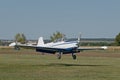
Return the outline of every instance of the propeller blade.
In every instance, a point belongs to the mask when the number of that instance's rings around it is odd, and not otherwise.
[[[81,37],[81,33],[80,32],[77,43],[78,47],[80,46]]]

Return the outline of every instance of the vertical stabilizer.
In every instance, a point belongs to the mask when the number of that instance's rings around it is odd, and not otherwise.
[[[43,46],[44,44],[43,37],[41,37],[38,39],[38,43],[37,46]]]

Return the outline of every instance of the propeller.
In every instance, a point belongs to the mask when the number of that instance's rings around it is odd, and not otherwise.
[[[77,44],[78,48],[80,45],[81,37],[81,33],[79,33]]]

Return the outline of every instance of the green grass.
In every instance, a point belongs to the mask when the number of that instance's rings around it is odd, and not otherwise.
[[[63,55],[61,60],[56,59],[56,56],[54,55],[40,55],[36,53],[34,54],[30,54],[34,52],[35,51],[27,51],[25,50],[21,51],[5,50],[0,50],[0,80],[120,80],[120,58],[108,57],[96,57],[82,56],[78,55],[77,58],[77,60],[73,60],[71,57],[71,55]],[[104,52],[97,52],[101,54],[104,53]],[[25,53],[31,53],[29,54],[23,54]],[[108,53],[105,52],[107,55]],[[111,54],[113,54],[114,53],[109,53]],[[7,53],[9,54],[6,54]]]

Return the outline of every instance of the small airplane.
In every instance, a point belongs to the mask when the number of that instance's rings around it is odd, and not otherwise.
[[[66,41],[62,40],[57,42],[53,42],[47,43],[45,45],[43,38],[44,37],[40,37],[38,40],[38,41],[37,45],[28,45],[24,44],[16,43],[15,42],[10,44],[9,46],[14,46],[17,51],[18,49],[19,51],[20,47],[31,48],[35,48],[36,50],[36,52],[40,52],[53,54],[58,53],[57,56],[58,59],[61,59],[61,55],[64,54],[71,54],[73,59],[75,60],[76,58],[76,54],[74,53],[79,53],[80,51],[87,50],[104,50],[108,48],[105,46],[100,47],[96,48],[82,48],[79,46],[80,42],[80,36],[77,41]]]

